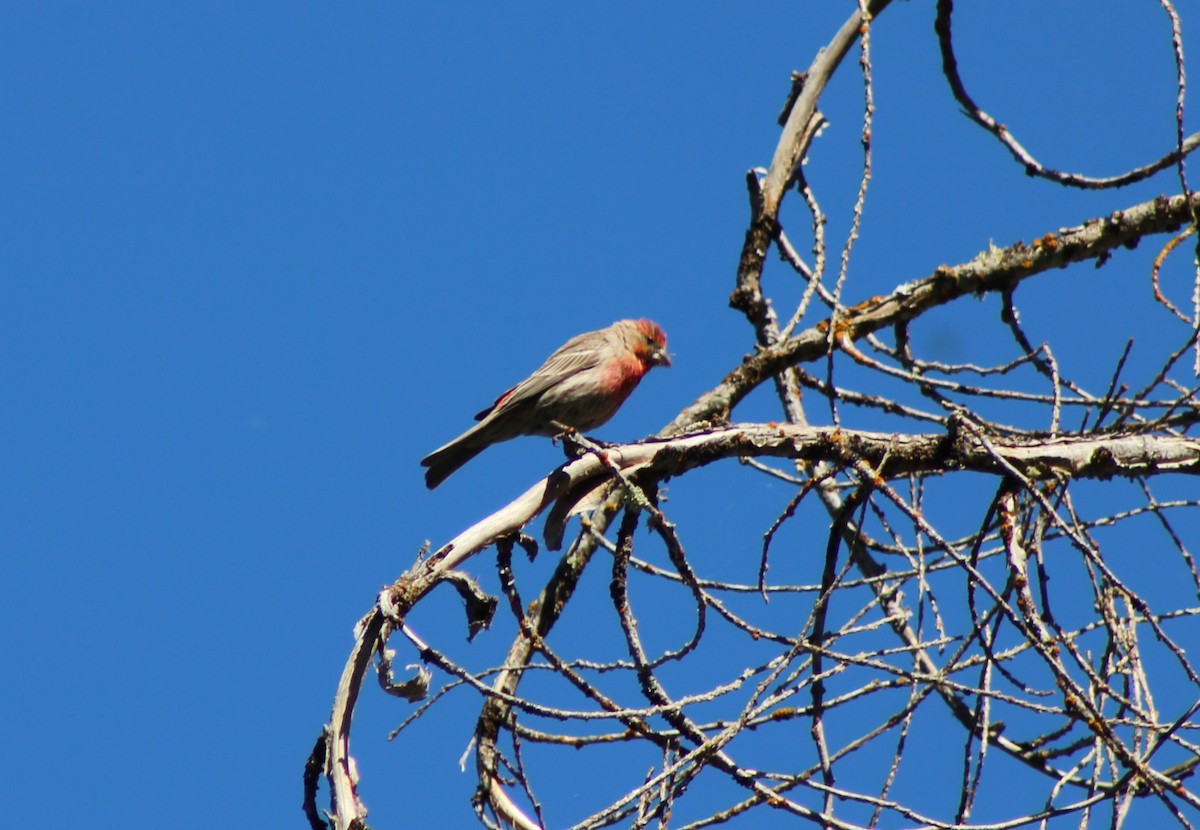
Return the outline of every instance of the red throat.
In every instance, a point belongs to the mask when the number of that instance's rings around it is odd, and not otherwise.
[[[605,373],[604,379],[605,385],[609,387],[613,396],[623,400],[628,396],[638,384],[647,370],[647,366],[642,358],[635,354],[629,354],[611,362]]]

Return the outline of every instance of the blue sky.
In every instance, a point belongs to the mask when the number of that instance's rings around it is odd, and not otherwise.
[[[0,243],[0,381],[9,393],[0,411],[6,472],[0,479],[0,531],[10,596],[0,609],[7,674],[0,700],[10,717],[9,801],[41,826],[127,826],[168,819],[174,828],[299,823],[301,766],[328,708],[355,621],[428,539],[438,544],[543,474],[562,456],[547,442],[527,440],[492,449],[432,494],[424,489],[417,460],[467,426],[470,416],[572,334],[630,316],[651,316],[667,329],[676,366],[651,375],[601,437],[630,440],[653,432],[720,379],[753,345],[747,324],[726,306],[747,216],[744,171],[769,163],[790,70],[804,68],[854,3],[494,5],[13,3],[0,10],[0,189],[7,207]],[[875,176],[846,294],[851,304],[948,264],[1179,188],[1171,173],[1123,192],[1069,193],[1026,177],[960,114],[940,78],[930,2],[895,2],[875,26]],[[977,98],[1047,163],[1101,176],[1156,158],[1173,145],[1173,78],[1166,19],[1155,3],[1092,2],[1085,20],[1069,2],[1005,2],[960,12],[960,59]],[[472,700],[464,697],[407,743],[381,739],[409,710],[368,688],[355,735],[376,826],[399,827],[412,766],[422,766],[424,792],[449,798],[453,826],[467,824],[471,778],[452,767],[470,739]],[[1116,265],[1029,290],[1098,298],[1130,292],[1128,303],[1025,306],[1026,322],[1045,334],[1111,330],[1091,381],[1102,386],[1133,314],[1150,313],[1144,271]],[[844,67],[821,107],[832,123],[813,151],[807,173],[825,197],[831,240],[844,235],[860,164],[860,77]],[[994,320],[992,306],[942,314],[917,335],[946,358],[991,359],[973,349],[974,315]],[[440,597],[422,619],[461,647],[457,599]],[[778,417],[764,394],[736,414],[746,420]],[[777,265],[771,267],[782,310],[798,293]],[[751,523],[760,534],[788,497],[780,492]]]

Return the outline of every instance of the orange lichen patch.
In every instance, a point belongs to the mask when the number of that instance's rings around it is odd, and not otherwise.
[[[870,309],[874,306],[883,304],[890,298],[885,295],[876,295],[865,300],[853,306],[848,310],[851,315],[861,313]]]
[[[834,333],[835,340],[845,349],[849,350],[848,347],[853,341],[853,336],[856,326],[849,320],[845,318],[839,318]]]
[[[1055,250],[1061,246],[1061,240],[1053,233],[1049,233],[1044,236],[1036,240],[1033,244],[1034,248],[1051,250]]]
[[[864,365],[870,365],[870,363],[864,355],[854,346],[854,342],[848,337],[840,337],[837,345],[848,355],[857,362]]]

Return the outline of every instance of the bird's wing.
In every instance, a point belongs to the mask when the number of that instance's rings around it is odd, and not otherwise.
[[[590,332],[574,337],[557,350],[531,375],[498,397],[493,404],[476,415],[475,420],[481,420],[495,412],[518,407],[534,402],[546,391],[566,378],[598,366],[603,358],[603,350],[597,347],[596,337],[602,337],[601,332]]]

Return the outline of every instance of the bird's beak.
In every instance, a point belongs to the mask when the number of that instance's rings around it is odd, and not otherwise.
[[[671,356],[663,349],[656,349],[651,356],[651,361],[653,365],[659,365],[668,367],[672,365]]]

